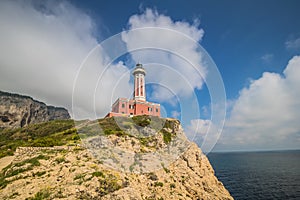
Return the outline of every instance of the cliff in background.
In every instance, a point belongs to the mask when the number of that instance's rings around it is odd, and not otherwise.
[[[36,123],[45,122],[57,119],[69,119],[70,117],[69,113],[65,108],[50,106],[48,106],[44,103],[37,101],[30,97],[17,94],[14,94],[0,91],[0,128],[4,128],[11,127],[9,128],[23,127],[27,125]]]

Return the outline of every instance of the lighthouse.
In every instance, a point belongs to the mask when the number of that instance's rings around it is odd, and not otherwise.
[[[146,72],[142,65],[143,64],[137,64],[132,74],[133,74],[134,78],[134,98],[132,99],[136,100],[141,101],[146,101],[145,83],[145,78]]]
[[[156,116],[160,117],[160,104],[152,102],[148,102],[146,99],[146,95],[145,80],[146,72],[142,64],[138,63],[135,67],[132,73],[132,74],[134,78],[133,97],[132,99],[123,98],[119,98],[113,103],[111,112],[110,112],[105,116],[107,117],[120,116],[126,116],[147,115]]]

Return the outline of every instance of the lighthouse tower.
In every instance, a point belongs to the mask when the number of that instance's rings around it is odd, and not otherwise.
[[[107,117],[122,116],[128,116],[128,117],[140,115],[147,115],[156,116],[160,117],[160,104],[146,101],[145,79],[146,72],[142,65],[138,63],[134,69],[132,75],[133,73],[134,79],[134,90],[133,99],[121,98],[119,98],[113,103],[111,112],[110,112],[105,116]]]
[[[134,92],[133,99],[139,101],[146,101],[145,83],[145,78],[146,72],[142,65],[142,64],[137,63],[135,68],[133,72],[134,80]]]

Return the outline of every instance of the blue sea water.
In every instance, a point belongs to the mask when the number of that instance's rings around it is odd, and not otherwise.
[[[239,200],[245,199],[250,200],[283,199],[281,200],[296,199],[300,200],[300,150],[296,150],[294,151],[280,151],[258,152],[241,152],[219,153],[210,153],[207,155],[215,171],[215,173],[218,178],[230,192],[234,199]]]

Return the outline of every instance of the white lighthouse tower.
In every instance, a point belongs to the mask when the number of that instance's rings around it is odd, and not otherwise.
[[[132,99],[136,100],[141,101],[146,101],[145,83],[145,78],[146,72],[142,65],[142,64],[137,63],[135,68],[133,72],[134,80],[134,98]]]

